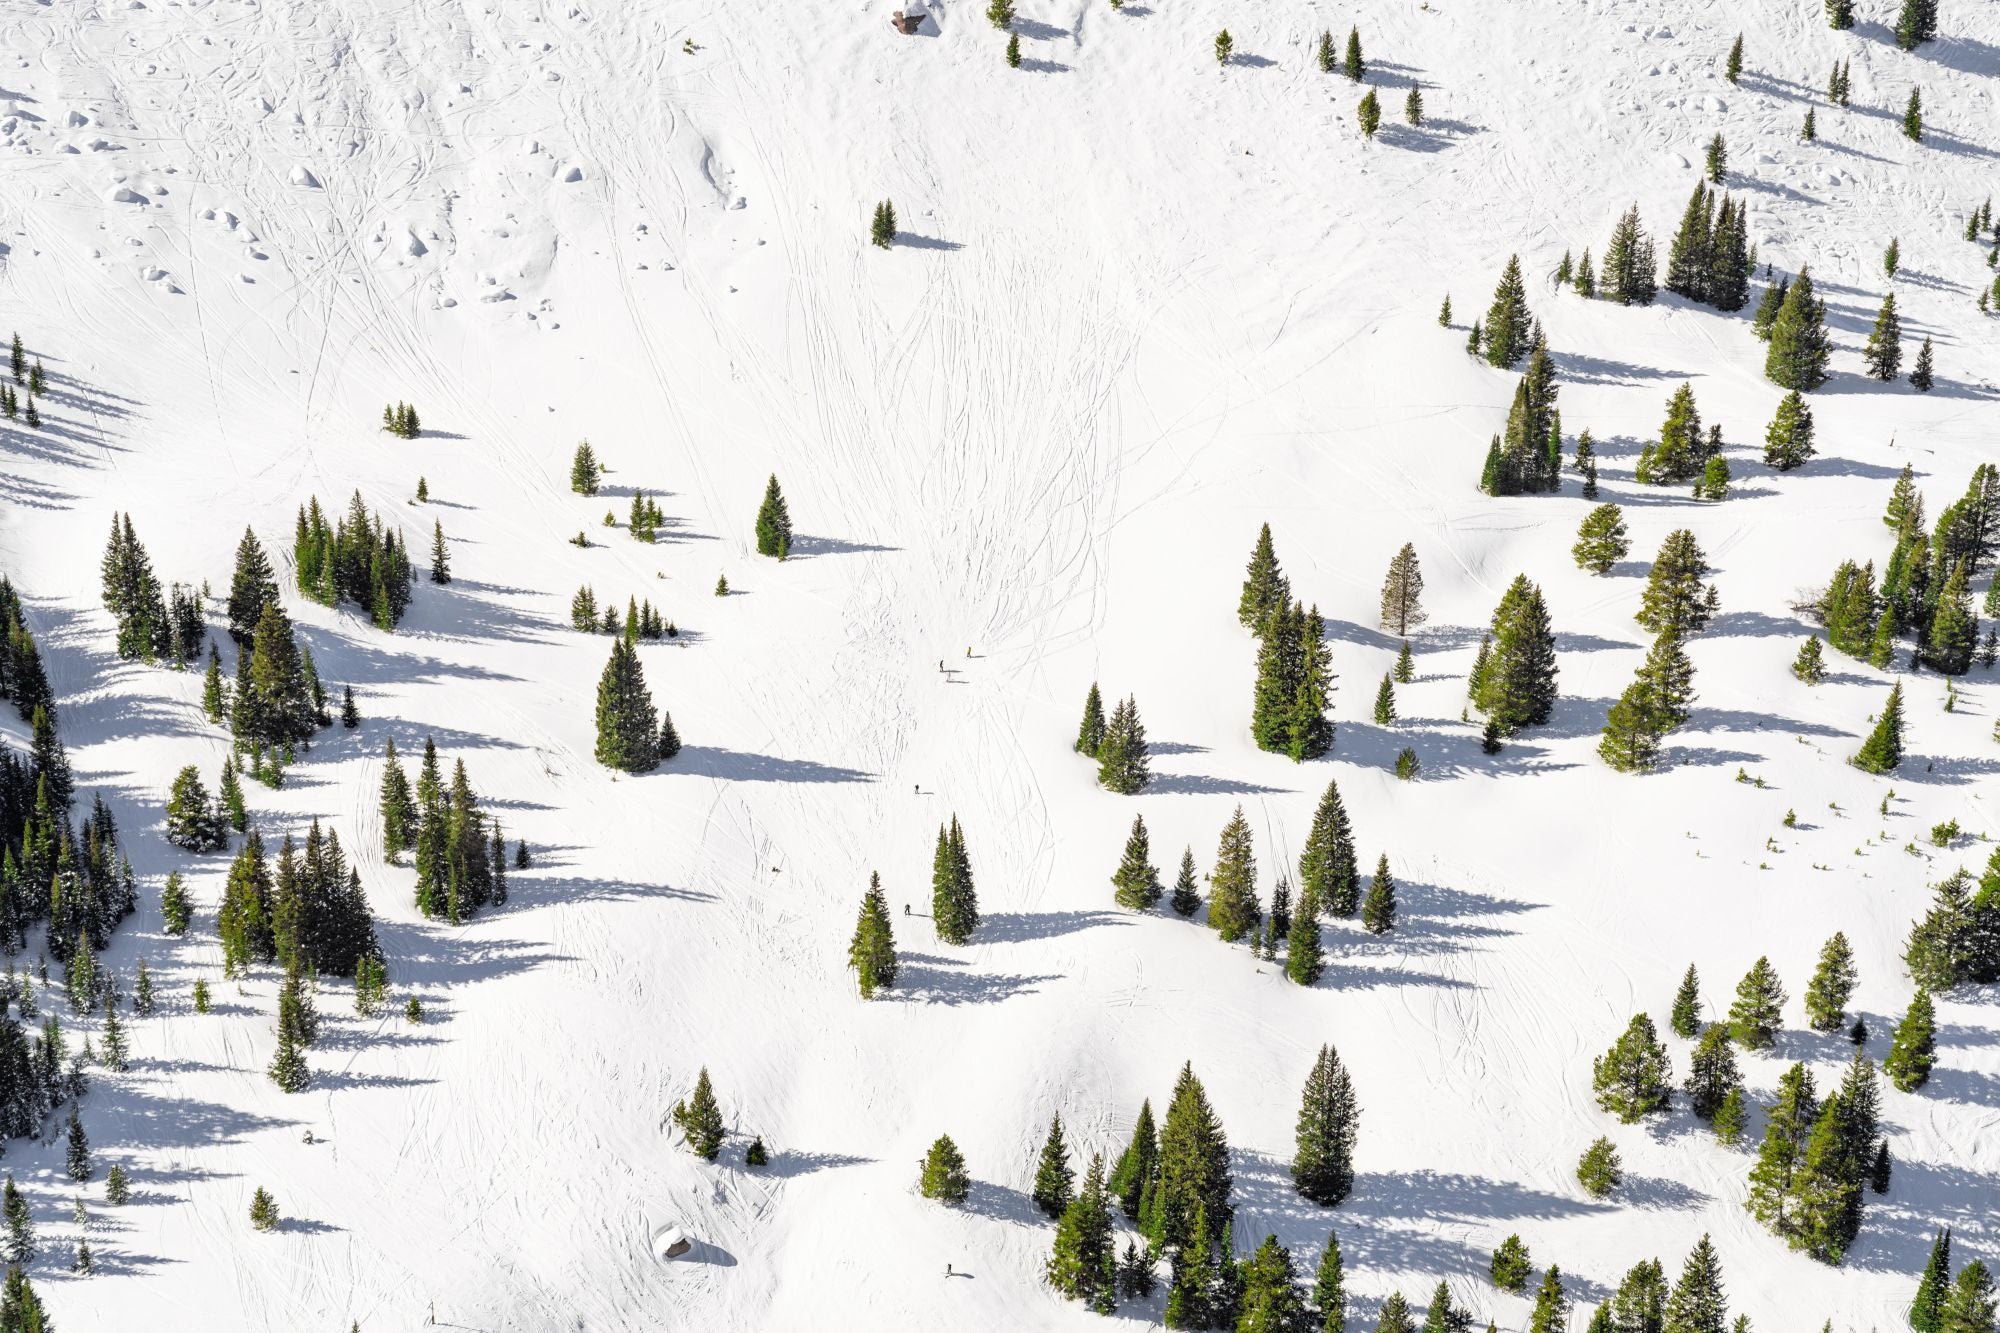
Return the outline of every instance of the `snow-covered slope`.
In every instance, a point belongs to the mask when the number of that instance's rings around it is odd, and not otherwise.
[[[1763,1329],[1897,1327],[1934,1224],[1954,1226],[1961,1256],[2000,1260],[2000,1025],[1990,993],[1941,1002],[1941,1071],[1921,1095],[1885,1094],[1898,1174],[1839,1271],[1788,1251],[1743,1211],[1745,1153],[1720,1148],[1681,1110],[1654,1129],[1616,1126],[1589,1098],[1590,1063],[1637,1009],[1663,1013],[1690,960],[1712,1007],[1766,953],[1796,996],[1834,929],[1855,940],[1875,1055],[1910,994],[1898,950],[1931,880],[1989,850],[1902,845],[1944,819],[1996,834],[1995,674],[1970,676],[1951,715],[1934,676],[1910,679],[1912,753],[1885,821],[1882,784],[1844,765],[1889,680],[1844,658],[1816,689],[1792,680],[1796,590],[1890,546],[1879,516],[1896,470],[1913,464],[1934,514],[1996,450],[1995,328],[1972,305],[1991,272],[1960,234],[2000,155],[2000,13],[1946,0],[1942,41],[1900,53],[1880,0],[1844,35],[1808,0],[1761,6],[1561,0],[1272,6],[1023,1],[1019,71],[973,0],[948,0],[917,37],[892,32],[886,4],[409,4],[372,0],[0,4],[0,300],[52,380],[43,431],[5,428],[0,560],[32,602],[83,791],[104,790],[131,836],[145,904],[107,956],[126,976],[144,955],[172,1001],[134,1027],[134,1071],[98,1079],[84,1117],[101,1159],[133,1172],[136,1202],[94,1212],[100,1275],[69,1281],[61,1146],[8,1145],[52,1244],[34,1272],[61,1327],[365,1328],[699,1328],[1095,1328],[1039,1280],[1051,1233],[1025,1196],[1048,1116],[1107,1155],[1192,1060],[1234,1145],[1239,1242],[1274,1231],[1308,1257],[1338,1227],[1364,1326],[1384,1295],[1452,1279],[1479,1315],[1518,1328],[1528,1308],[1480,1277],[1492,1245],[1515,1230],[1590,1303],[1636,1261],[1716,1235],[1734,1304]],[[421,588],[399,633],[287,597],[327,681],[354,685],[364,717],[250,801],[273,836],[317,816],[358,851],[398,996],[421,995],[431,1021],[357,1021],[333,985],[310,1093],[288,1097],[267,1081],[275,977],[221,984],[213,913],[227,859],[177,854],[158,837],[165,786],[184,762],[216,772],[228,739],[201,719],[198,677],[117,662],[96,584],[110,514],[128,510],[163,577],[224,585],[244,522],[287,554],[296,506],[358,489],[421,547],[441,519],[457,578]],[[1839,344],[1813,465],[1781,478],[1754,462],[1777,398],[1745,316],[1585,303],[1547,280],[1635,200],[1663,249],[1718,129],[1763,261],[1814,268]],[[1403,885],[1404,926],[1384,940],[1335,927],[1329,976],[1309,992],[1193,923],[1115,910],[1107,881],[1136,810],[1168,872],[1187,843],[1204,869],[1236,804],[1257,828],[1262,890],[1298,850],[1328,778]],[[1569,560],[1579,495],[1489,500],[1473,484],[1515,381],[1464,356],[1465,328],[1516,251],[1561,370],[1563,423],[1601,440],[1606,497],[1628,505],[1634,559],[1600,581]],[[386,736],[407,753],[430,734],[540,857],[506,907],[452,929],[417,915],[409,869],[383,863],[375,797]],[[1665,773],[1619,778],[1593,756],[1597,730],[1647,641],[1632,619],[1646,559],[1685,525],[1717,565],[1724,615],[1692,648],[1702,700]],[[1233,617],[1242,564],[1265,520],[1296,591],[1330,619],[1341,733],[1333,759],[1304,766],[1255,751],[1246,732],[1254,648]],[[591,760],[593,688],[607,645],[567,629],[569,595],[656,602],[684,634],[641,655],[688,748],[657,774],[617,780]],[[1477,633],[1516,572],[1542,582],[1563,639],[1556,719],[1490,759],[1459,715]],[[962,951],[897,913],[908,989],[861,1004],[843,957],[867,875],[923,911],[935,829],[959,816],[988,918]],[[1298,1087],[1322,1042],[1341,1050],[1364,1105],[1355,1198],[1333,1213],[1306,1206],[1286,1178]],[[1683,379],[1729,439],[1739,490],[1720,506],[1635,487],[1632,460]],[[1142,706],[1160,777],[1136,800],[1102,793],[1068,745],[1090,682]],[[1374,627],[1381,571],[1405,540],[1423,559],[1431,618],[1393,731],[1365,719],[1396,642]],[[1906,330],[1937,340],[1939,387],[1927,397],[1858,376],[1891,236]],[[664,1118],[705,1063],[739,1139],[714,1167],[682,1150]],[[1314,39],[1359,23],[1391,124],[1363,141],[1353,85],[1312,65]],[[916,1159],[949,1131],[980,1182],[963,1213],[915,1197]],[[1846,1044],[1806,1033],[1795,1002],[1777,1052],[1745,1061],[1759,1097],[1800,1057],[1830,1076]],[[754,556],[750,518],[775,471],[802,536],[783,566]],[[1575,1186],[1576,1155],[1601,1132],[1619,1143],[1631,1183],[1605,1204]],[[188,868],[204,908],[185,942],[161,932],[158,883]],[[598,526],[636,486],[670,517],[655,547]],[[586,436],[612,467],[609,499],[568,492],[569,453]],[[655,1262],[646,1229],[672,1218],[700,1243],[692,1262]],[[384,400],[414,401],[431,430],[409,442],[374,429]],[[245,1218],[261,1184],[294,1222],[263,1236]],[[904,229],[891,252],[864,243],[879,198]],[[1819,94],[1834,59],[1853,60],[1852,109]],[[1897,124],[1914,84],[1931,123],[1919,146]],[[1433,119],[1419,131],[1394,114],[1416,83]],[[1740,87],[1719,72],[1739,24],[1748,56]],[[217,1014],[190,1011],[195,976],[218,986]],[[739,1165],[751,1133],[776,1154],[761,1173]],[[1404,744],[1422,758],[1420,783],[1388,771]]]

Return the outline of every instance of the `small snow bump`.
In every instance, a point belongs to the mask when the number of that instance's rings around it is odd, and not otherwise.
[[[583,180],[583,172],[580,166],[571,163],[564,171],[561,176],[561,182],[566,183],[576,183]]]
[[[144,205],[147,201],[144,195],[128,187],[118,185],[106,194],[106,202]]]
[[[296,186],[315,189],[320,188],[320,181],[311,171],[301,164],[294,167],[289,176],[290,183]]]

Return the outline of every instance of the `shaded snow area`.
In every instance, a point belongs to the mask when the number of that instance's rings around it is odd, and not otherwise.
[[[1765,1111],[1794,1060],[1837,1087],[1849,1043],[1808,1029],[1801,1001],[1823,941],[1845,931],[1876,1061],[1913,994],[1902,942],[1948,872],[1982,872],[2000,829],[2000,671],[1976,667],[1958,682],[1832,653],[1816,686],[1788,670],[1812,623],[1799,608],[1844,559],[1888,564],[1890,486],[1908,466],[1933,520],[2000,451],[2000,327],[1974,305],[1994,276],[1966,218],[2000,182],[2000,8],[1943,0],[1938,41],[1897,50],[1892,0],[1862,0],[1853,31],[1831,31],[1819,4],[1535,0],[1224,7],[1184,0],[1018,0],[1019,69],[977,0],[949,0],[906,37],[884,4],[307,0],[0,1],[0,322],[47,371],[39,427],[0,421],[0,555],[47,663],[83,811],[102,792],[138,878],[139,905],[100,957],[128,997],[143,957],[161,998],[128,1026],[130,1070],[94,1069],[82,1108],[96,1179],[64,1177],[64,1109],[5,1152],[42,1240],[28,1273],[61,1329],[487,1329],[1102,1329],[1161,1322],[1163,1291],[1100,1319],[1044,1281],[1055,1228],[1029,1201],[1042,1136],[1060,1114],[1075,1168],[1117,1152],[1190,1061],[1229,1140],[1238,1251],[1274,1233],[1309,1274],[1332,1227],[1346,1256],[1350,1330],[1445,1280],[1479,1323],[1524,1330],[1542,1268],[1559,1263],[1578,1327],[1641,1258],[1679,1264],[1705,1232],[1757,1333],[1900,1330],[1935,1228],[1954,1228],[1954,1259],[2000,1265],[2000,993],[1971,985],[1937,995],[1937,1073],[1881,1100],[1895,1174],[1839,1267],[1787,1247],[1744,1207]],[[202,673],[120,660],[99,583],[105,531],[127,511],[162,583],[211,584],[207,623],[232,675],[224,598],[245,524],[259,536],[335,705],[351,684],[363,723],[322,731],[275,790],[245,778],[251,820],[271,846],[315,820],[340,834],[375,912],[390,1002],[359,1018],[347,979],[321,978],[307,1091],[272,1083],[278,968],[224,980],[217,914],[231,855],[170,847],[162,807],[183,764],[213,787],[231,738],[202,713]],[[1552,283],[1564,250],[1597,258],[1634,201],[1662,260],[1718,131],[1763,277],[1811,266],[1834,345],[1813,462],[1781,475],[1761,462],[1777,402],[1747,310],[1589,301]],[[1195,918],[1119,908],[1109,881],[1137,813],[1168,885],[1187,846],[1204,873],[1241,805],[1266,905],[1336,780],[1364,875],[1386,853],[1401,894],[1395,931],[1328,922],[1326,974],[1309,989]],[[1567,468],[1560,493],[1490,498],[1476,484],[1520,377],[1465,354],[1466,335],[1516,252],[1556,365],[1566,451],[1587,427],[1632,552],[1600,578],[1570,558],[1588,502]],[[1723,1147],[1686,1106],[1626,1125],[1596,1105],[1591,1063],[1644,1010],[1683,1078],[1692,1048],[1666,1014],[1690,962],[1714,1020],[1760,955],[1790,992],[1775,1046],[1738,1054],[1753,1109],[1742,1146]],[[534,862],[462,925],[420,914],[410,859],[383,856],[383,742],[413,768],[428,736]],[[1617,774],[1596,756],[1600,727],[1653,641],[1633,618],[1653,553],[1685,527],[1709,558],[1721,610],[1688,645],[1699,697],[1654,774]],[[1250,738],[1257,644],[1236,618],[1245,562],[1264,522],[1296,596],[1325,617],[1338,741],[1302,765]],[[313,496],[337,518],[355,491],[404,535],[419,579],[394,633],[296,592],[293,525]],[[636,649],[686,748],[641,777],[597,764],[593,712],[610,640],[570,628],[579,585],[616,608],[647,599],[680,633]],[[1499,595],[1523,572],[1545,591],[1561,670],[1553,715],[1487,755],[1465,681]],[[1322,1209],[1291,1189],[1299,1088],[1331,1042],[1361,1105],[1352,1197]],[[1733,488],[1718,504],[1634,476],[1682,382],[1726,441]],[[1144,717],[1155,776],[1140,796],[1108,793],[1071,745],[1091,682]],[[1428,613],[1390,726],[1370,706],[1400,642],[1377,623],[1384,568],[1414,544]],[[934,840],[957,816],[985,915],[968,945],[940,943],[929,920]],[[862,1002],[846,954],[871,871],[881,874],[903,967],[886,996]],[[1865,378],[1861,345],[1893,288],[1909,364],[1934,340],[1935,390]],[[1359,26],[1384,124],[1371,142],[1356,127],[1360,87],[1314,61],[1319,32]],[[694,1156],[668,1116],[707,1066],[729,1133],[716,1163]],[[1848,765],[1899,678],[1909,757],[1886,779]],[[974,1183],[962,1208],[920,1197],[917,1164],[941,1133],[962,1149]],[[757,555],[752,520],[776,473],[796,531],[788,561]],[[1578,1156],[1602,1134],[1623,1156],[1624,1185],[1600,1200],[1576,1183]],[[1527,1294],[1498,1291],[1487,1259],[1514,1232],[1534,1255]],[[180,869],[196,909],[185,938],[165,932],[161,886]],[[595,498],[571,492],[571,452],[586,438],[610,470]],[[72,1015],[53,967],[41,1008],[101,1045],[102,1014]],[[635,490],[662,512],[652,545],[625,530]],[[97,1272],[71,1275],[81,1192]],[[434,522],[447,538],[453,581],[425,580]],[[416,439],[380,430],[384,402],[421,413]],[[892,199],[900,235],[869,245],[871,210]],[[1851,61],[1851,106],[1826,102],[1833,63]],[[1922,88],[1924,142],[1901,133],[1910,89]],[[110,1165],[130,1173],[130,1202],[104,1201]],[[251,1228],[259,1186],[285,1220]],[[1722,76],[1740,23],[1743,76]]]

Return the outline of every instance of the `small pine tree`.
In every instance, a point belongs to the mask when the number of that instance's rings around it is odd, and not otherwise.
[[[870,885],[864,896],[848,955],[848,966],[855,970],[861,995],[864,1000],[873,998],[876,991],[893,988],[898,967],[893,936],[892,922],[880,884],[879,873],[871,873]]]
[[[122,1165],[113,1165],[108,1171],[106,1185],[106,1201],[115,1206],[126,1204],[130,1197],[129,1177]]]
[[[1348,1197],[1354,1181],[1353,1158],[1359,1110],[1349,1074],[1331,1044],[1322,1046],[1306,1081],[1296,1122],[1295,1155],[1291,1170],[1295,1190],[1303,1197],[1323,1207],[1336,1206]]]
[[[1518,1293],[1524,1290],[1532,1269],[1528,1248],[1517,1233],[1508,1236],[1495,1250],[1492,1256],[1489,1269],[1492,1280],[1501,1290]]]
[[[1886,383],[1896,378],[1901,366],[1901,349],[1900,345],[1901,325],[1894,292],[1885,295],[1864,349],[1864,358],[1870,377]]]
[[[1783,987],[1767,958],[1760,957],[1739,983],[1729,1014],[1729,1026],[1732,1039],[1748,1050],[1766,1050],[1772,1046],[1782,1021],[1782,1007],[1787,997]]]
[[[1809,406],[1797,390],[1792,390],[1782,399],[1767,430],[1764,458],[1765,464],[1781,472],[1796,469],[1815,456],[1813,415]]]
[[[1390,874],[1386,854],[1381,854],[1361,911],[1362,925],[1372,934],[1387,934],[1394,929],[1397,913],[1396,886]]]
[[[1334,41],[1330,30],[1323,30],[1318,39],[1315,58],[1318,69],[1323,73],[1333,72],[1337,65]]]
[[[1815,109],[1809,106],[1805,111],[1800,130],[1800,139],[1804,142],[1815,142],[1817,137],[1816,128],[1816,116]]]
[[[434,520],[434,529],[429,576],[432,583],[445,586],[451,582],[449,557],[440,520]]]
[[[1928,392],[1934,387],[1934,358],[1932,340],[1927,335],[1921,344],[1908,379],[1913,388],[1920,392]]]
[[[570,477],[571,488],[577,494],[594,497],[599,492],[603,470],[588,440],[579,442],[574,453]]]
[[[1843,932],[1836,932],[1823,946],[1815,971],[1803,998],[1809,1025],[1814,1031],[1831,1034],[1846,1026],[1845,1007],[1853,993],[1857,981],[1853,952]]]
[[[1018,69],[1021,62],[1021,57],[1019,37],[1018,33],[1011,33],[1005,48],[1005,60],[1009,67]]]
[[[72,1182],[82,1183],[91,1179],[93,1172],[88,1139],[81,1122],[76,1103],[72,1100],[66,1136],[65,1173]]]
[[[1451,321],[1451,302],[1448,292],[1443,299],[1439,314],[1438,321],[1441,327],[1450,327]]]
[[[923,1197],[940,1201],[953,1206],[962,1204],[969,1195],[970,1180],[963,1156],[948,1135],[941,1135],[930,1148],[920,1175],[919,1192]]]
[[[1719,131],[1711,139],[1705,147],[1705,166],[1707,179],[1712,183],[1721,183],[1726,172],[1728,152],[1725,137]]]
[[[769,479],[755,522],[756,545],[759,554],[783,560],[788,557],[792,539],[792,527],[787,505],[774,473]]]
[[[1249,826],[1239,805],[1222,832],[1215,867],[1210,876],[1209,924],[1225,942],[1233,942],[1249,934],[1261,919],[1255,888],[1256,867]]]
[[[1792,669],[1793,674],[1801,681],[1810,685],[1818,685],[1824,678],[1824,659],[1819,637],[1815,634],[1808,637],[1796,657]]]
[[[1649,1017],[1643,1013],[1634,1015],[1627,1028],[1605,1055],[1598,1057],[1593,1066],[1593,1089],[1600,1107],[1617,1115],[1624,1123],[1634,1123],[1649,1114],[1667,1109],[1671,1098],[1671,1065]]]
[[[1677,1035],[1686,1038],[1693,1038],[1701,1032],[1699,980],[1695,965],[1691,963],[1686,970],[1672,1004],[1670,1019],[1670,1026]]]
[[[1607,1197],[1622,1181],[1622,1164],[1617,1150],[1608,1138],[1599,1137],[1586,1150],[1579,1162],[1576,1173],[1577,1180],[1593,1198]]]
[[[1414,681],[1413,657],[1409,641],[1406,639],[1402,642],[1392,674],[1398,684],[1408,684]]]
[[[1852,762],[1864,771],[1880,775],[1894,771],[1901,763],[1903,751],[1902,720],[1902,688],[1899,680],[1894,686],[1876,725],[1859,752],[1853,756]]]
[[[1904,1092],[1915,1092],[1928,1081],[1935,1062],[1935,1020],[1933,1003],[1928,992],[1920,987],[1895,1031],[1891,1049],[1882,1067],[1895,1087]]]
[[[1357,122],[1365,137],[1372,139],[1380,128],[1382,114],[1379,99],[1374,89],[1370,88],[1364,95],[1356,107]]]
[[[1149,838],[1142,815],[1135,817],[1120,863],[1111,880],[1115,887],[1115,900],[1119,905],[1135,911],[1146,911],[1159,900],[1163,892],[1156,869],[1151,865]]]
[[[1386,671],[1378,688],[1373,711],[1374,721],[1381,726],[1391,726],[1397,719],[1392,674]]]
[[[1186,847],[1184,851],[1178,874],[1169,899],[1170,906],[1175,913],[1184,918],[1191,917],[1201,906],[1201,897],[1191,847]]]
[[[1414,84],[1407,92],[1405,102],[1405,114],[1407,123],[1414,128],[1419,128],[1423,125],[1424,109],[1421,91]]]
[[[351,685],[343,687],[343,697],[340,716],[343,729],[357,729],[361,721]]]
[[[280,1222],[280,1215],[275,1198],[268,1190],[260,1186],[255,1191],[250,1209],[250,1219],[254,1229],[261,1232],[270,1232],[276,1230]]]
[[[1913,142],[1922,142],[1923,116],[1920,90],[1913,87],[1907,100],[1901,123],[1903,135]],[[1922,0],[1913,0],[1920,4]],[[1906,0],[1906,4],[1914,1]]]
[[[205,978],[195,978],[192,989],[192,1003],[196,1014],[207,1014],[210,1010],[209,989]]]
[[[1360,82],[1366,75],[1366,66],[1357,27],[1351,27],[1346,43],[1342,64],[1342,73],[1351,81]]]
[[[33,1260],[37,1248],[34,1227],[28,1204],[16,1185],[12,1175],[8,1173],[5,1180],[4,1192],[0,1192],[0,1214],[4,1214],[7,1231],[7,1259],[16,1271]]]
[[[1743,65],[1743,37],[1738,33],[1731,47],[1727,57],[1724,74],[1727,81],[1734,85],[1738,83]]]
[[[1217,33],[1214,39],[1214,52],[1217,63],[1222,66],[1227,66],[1233,54],[1233,39],[1226,28]]]
[[[1400,637],[1406,638],[1411,630],[1426,623],[1428,616],[1422,605],[1424,582],[1419,561],[1413,543],[1405,543],[1390,563],[1381,592],[1379,622],[1382,628],[1390,630]]]
[[[192,909],[181,873],[177,870],[169,873],[162,894],[162,912],[164,926],[168,934],[178,937],[186,935],[191,919]]]
[[[1578,566],[1601,576],[1605,575],[1630,552],[1630,542],[1620,507],[1613,503],[1604,503],[1595,507],[1587,514],[1579,528],[1572,554]]]
[[[719,1154],[726,1132],[707,1069],[703,1066],[700,1070],[693,1092],[688,1099],[676,1103],[671,1113],[672,1120],[681,1131],[690,1149],[705,1160],[714,1161]]]
[[[870,229],[870,243],[879,248],[887,249],[891,247],[897,233],[896,219],[892,202],[885,199],[876,205]],[[1005,0],[993,0],[995,6],[1006,6],[1009,21],[1011,21],[1011,5]],[[995,24],[1002,27],[1006,24]]]
[[[1071,1169],[1060,1118],[1053,1117],[1042,1147],[1033,1188],[1030,1197],[1037,1207],[1051,1219],[1059,1219],[1068,1207],[1073,1196],[1074,1173]]]

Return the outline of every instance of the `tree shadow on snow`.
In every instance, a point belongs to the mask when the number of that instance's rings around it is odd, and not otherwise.
[[[1061,979],[1055,974],[1032,975],[971,972],[969,962],[914,952],[902,952],[897,985],[890,994],[918,1003],[953,1005],[999,1002],[1021,994],[1034,994],[1040,984]]]
[[[1083,910],[1040,913],[989,913],[981,916],[975,935],[976,943],[1017,943],[1059,937],[1102,926],[1124,927],[1131,924],[1126,916],[1106,911]]]
[[[665,774],[686,773],[727,781],[794,782],[874,782],[875,774],[809,760],[791,759],[734,751],[722,747],[689,745],[672,761],[657,771]]]

